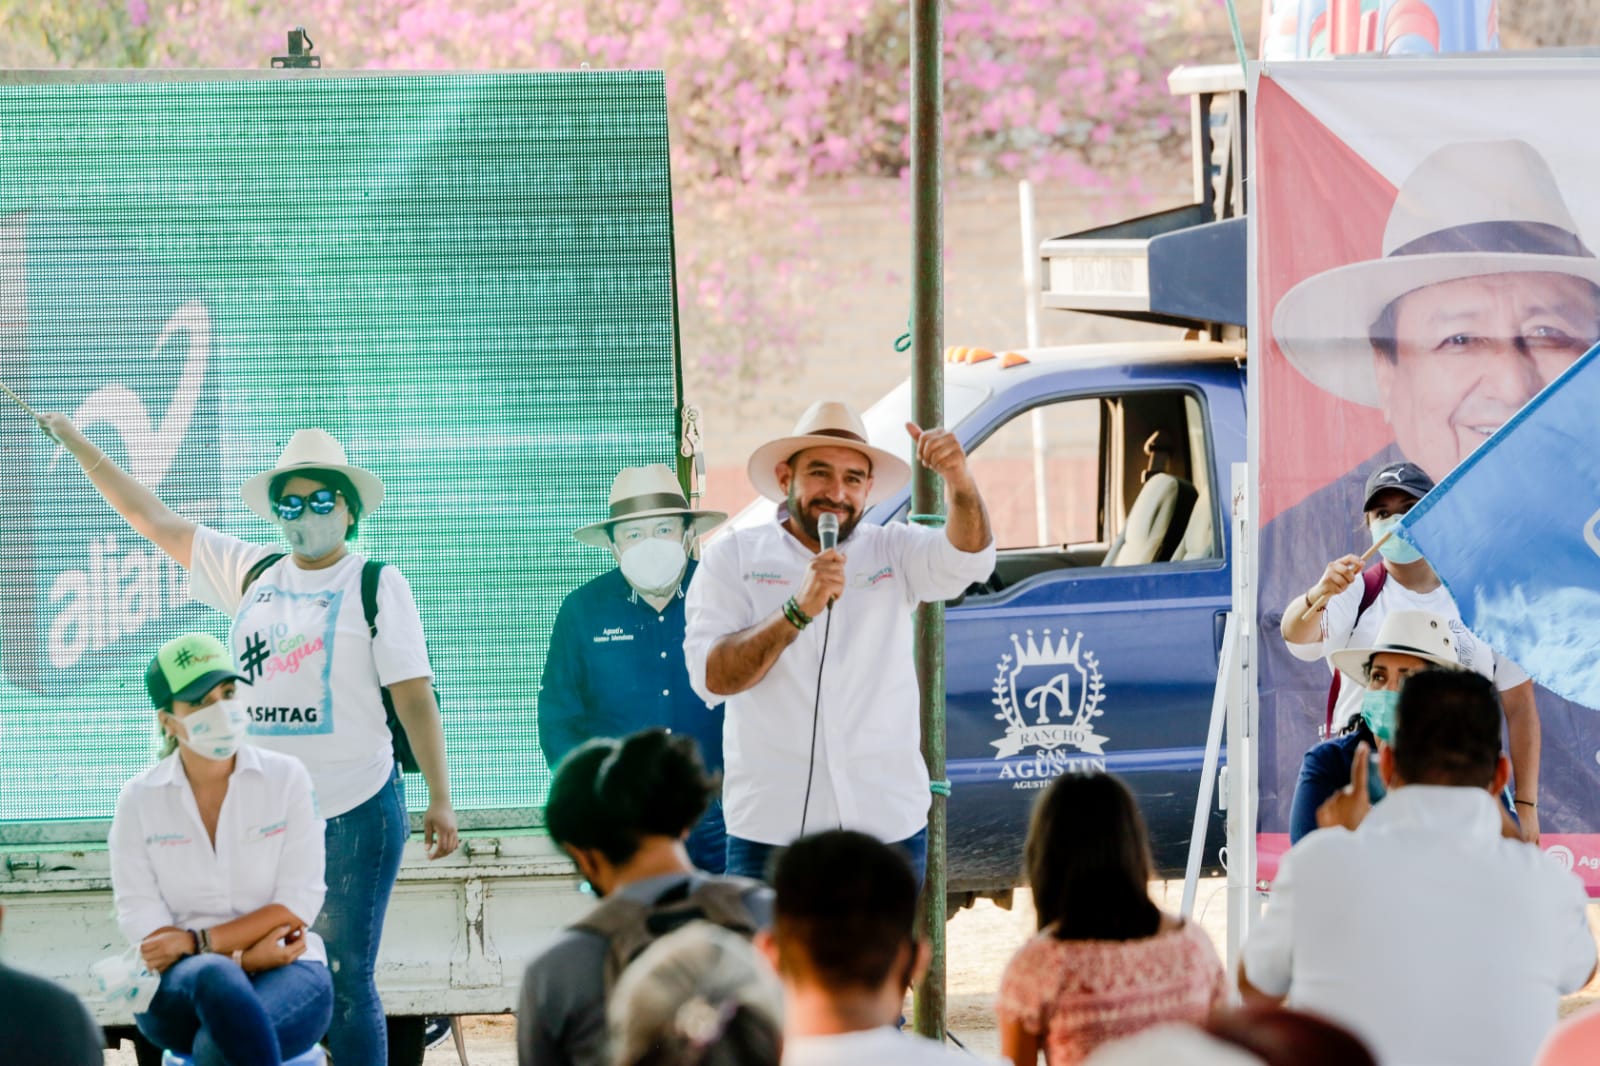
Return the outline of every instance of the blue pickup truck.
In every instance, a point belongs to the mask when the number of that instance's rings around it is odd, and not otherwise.
[[[1043,242],[1041,304],[1172,326],[1172,339],[1000,352],[955,347],[946,353],[945,422],[960,437],[995,522],[998,557],[994,574],[947,607],[946,653],[949,802],[948,888],[955,900],[1005,893],[1020,880],[1023,840],[1037,791],[1062,774],[1103,769],[1120,775],[1139,798],[1160,870],[1181,872],[1187,857],[1226,615],[1231,605],[1229,467],[1246,460],[1245,227],[1237,178],[1243,148],[1229,137],[1241,94],[1238,68],[1178,71],[1171,87],[1194,99],[1196,172],[1194,204]],[[910,383],[903,383],[863,415],[872,443],[909,457]],[[905,522],[911,503],[907,490],[867,511],[863,522]],[[772,504],[755,503],[732,521],[735,528],[767,519]],[[1213,810],[1206,863],[1215,866],[1223,815]]]

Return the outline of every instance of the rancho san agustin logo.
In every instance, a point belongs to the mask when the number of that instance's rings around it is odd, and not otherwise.
[[[1014,632],[1010,637],[1014,652],[1001,655],[993,688],[996,720],[1006,723],[1004,737],[994,742],[1002,780],[1011,780],[1015,789],[1037,789],[1061,774],[1105,771],[1104,744],[1110,738],[1095,732],[1095,720],[1104,714],[1105,685],[1094,652],[1083,649],[1083,634],[1063,630],[1058,640],[1052,638],[1052,629],[1044,629],[1042,641],[1036,640],[1033,630],[1026,631],[1026,644]]]

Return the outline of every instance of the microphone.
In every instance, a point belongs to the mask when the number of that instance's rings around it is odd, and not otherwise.
[[[837,546],[839,531],[839,521],[837,515],[831,512],[825,512],[819,516],[817,524],[818,533],[821,550],[825,552],[833,549]]]

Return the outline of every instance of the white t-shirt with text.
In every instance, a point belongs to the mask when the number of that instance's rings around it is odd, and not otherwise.
[[[359,590],[365,556],[352,552],[328,569],[302,570],[288,555],[267,567],[243,596],[240,585],[252,566],[275,550],[202,527],[196,528],[191,565],[192,597],[234,617],[229,643],[239,670],[248,680],[239,693],[251,716],[251,734],[256,745],[299,757],[311,773],[322,815],[331,818],[347,812],[379,792],[393,772],[394,757],[379,686],[432,675],[421,620],[408,582],[395,566],[384,566],[378,586],[377,639],[370,637]]]

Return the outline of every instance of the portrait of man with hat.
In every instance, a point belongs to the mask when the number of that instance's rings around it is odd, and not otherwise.
[[[850,828],[902,847],[919,873],[925,868],[929,781],[920,749],[919,699],[912,652],[912,614],[918,603],[954,598],[991,575],[996,554],[987,513],[960,442],[948,430],[906,426],[917,461],[944,479],[950,511],[943,530],[907,523],[862,522],[868,509],[902,489],[912,472],[903,458],[869,440],[860,416],[845,403],[821,400],[803,414],[791,433],[756,448],[747,467],[753,487],[778,505],[768,520],[722,534],[711,543],[688,591],[685,654],[691,683],[709,705],[726,699],[724,806],[728,835],[728,873],[763,878],[773,851],[810,831]],[[827,524],[836,525],[836,547],[824,548]]]
[[[1522,139],[1451,142],[1432,150],[1402,181],[1388,218],[1379,255],[1308,276],[1288,290],[1272,311],[1272,332],[1289,365],[1325,394],[1382,412],[1395,440],[1340,478],[1274,517],[1261,532],[1264,624],[1289,632],[1313,623],[1295,562],[1335,560],[1348,580],[1333,592],[1361,586],[1360,570],[1349,553],[1352,514],[1370,513],[1376,490],[1398,489],[1408,504],[1446,475],[1600,338],[1600,261],[1585,243],[1545,157]],[[1536,839],[1541,730],[1531,682],[1502,690],[1520,813]],[[1322,658],[1292,641],[1264,641],[1260,674],[1263,691],[1272,693],[1280,716],[1320,718],[1319,698],[1296,677],[1304,670],[1291,659]],[[1383,472],[1411,471],[1405,484],[1372,485]],[[1458,618],[1453,602],[1441,614]],[[1353,610],[1359,591],[1345,596]],[[1427,586],[1439,585],[1429,569]]]
[[[709,771],[722,768],[722,715],[720,705],[707,706],[689,685],[682,654],[685,631],[684,592],[697,565],[691,557],[697,539],[725,520],[725,513],[692,508],[675,473],[664,464],[623,468],[613,480],[606,517],[573,531],[574,539],[610,553],[618,566],[574,589],[562,602],[553,628],[538,700],[538,739],[548,765],[553,769],[568,752],[593,737],[624,737],[651,726],[696,738]],[[689,856],[696,867],[714,873],[722,873],[725,851],[720,803],[715,803],[688,837]]]

